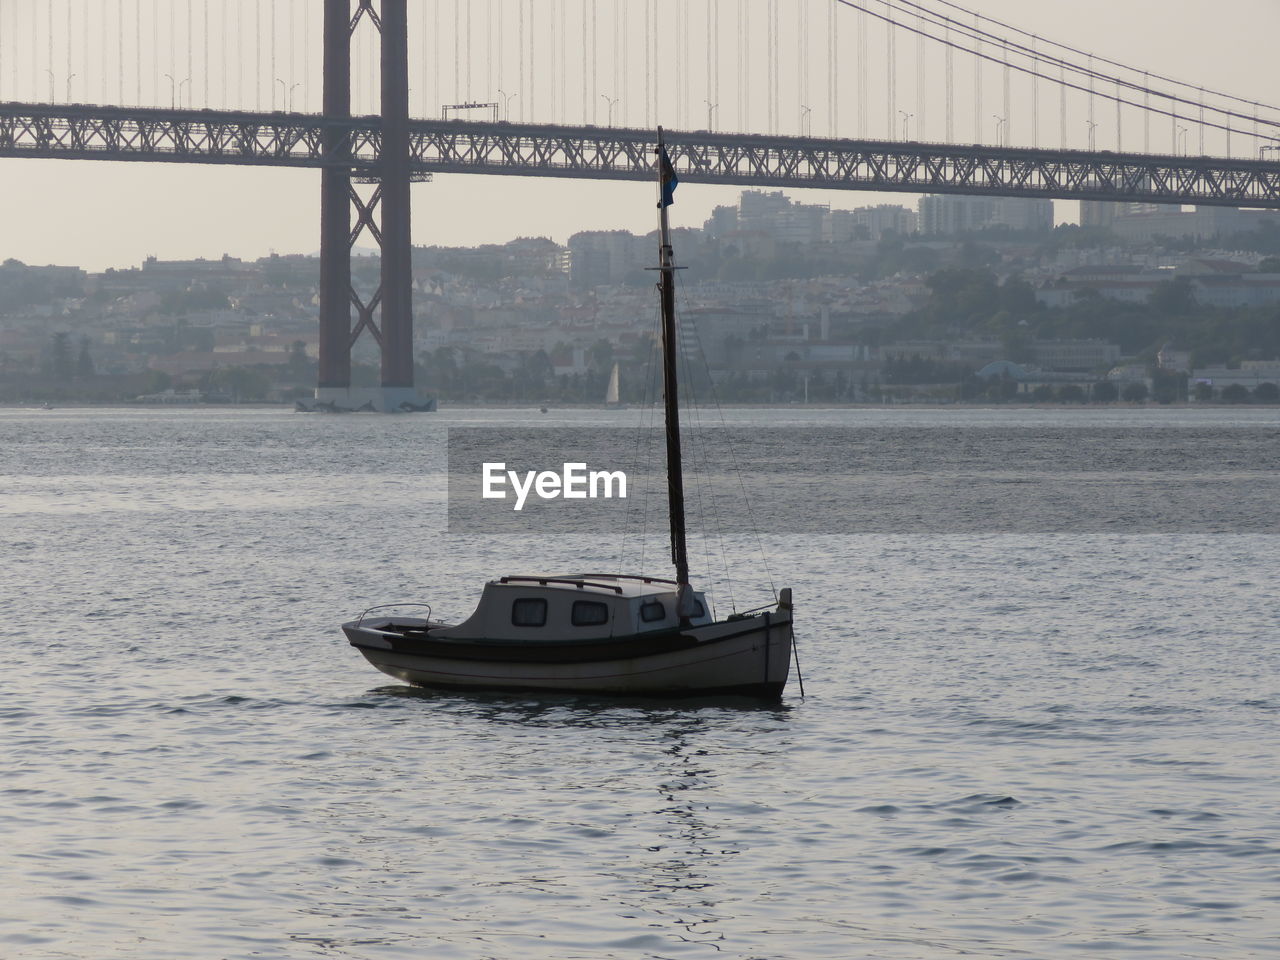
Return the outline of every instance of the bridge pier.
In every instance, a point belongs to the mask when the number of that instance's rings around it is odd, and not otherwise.
[[[407,0],[381,0],[381,113],[382,117],[381,180],[382,194],[381,281],[382,358],[381,383],[384,390],[401,390],[414,387],[411,240]]]
[[[350,119],[351,37],[364,19],[381,34],[381,146],[374,191],[366,201],[356,190],[352,175],[350,131],[343,128],[327,129],[323,138],[324,160],[321,189],[321,246],[319,375],[314,403],[300,403],[303,409],[396,411],[434,409],[434,400],[420,395],[414,385],[408,89],[407,0],[381,0],[375,12],[373,0],[358,0],[353,16],[351,0],[324,0],[324,113],[327,118]],[[351,286],[351,251],[366,228],[381,250],[380,287],[366,303]],[[350,351],[366,328],[379,344],[381,356],[380,387],[352,388]],[[352,329],[352,306],[360,316]],[[375,212],[380,216],[381,230],[374,228]],[[352,229],[352,208],[358,216]]]
[[[351,332],[350,236],[351,181],[350,168],[330,164],[323,167],[321,173],[320,309],[319,363],[317,395],[349,389]],[[323,114],[329,118],[348,118],[350,114],[350,0],[324,0]],[[341,128],[328,128],[322,136],[325,159],[349,158],[349,138]]]

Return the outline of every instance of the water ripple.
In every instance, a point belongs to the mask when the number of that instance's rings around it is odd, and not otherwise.
[[[371,671],[335,630],[362,603],[428,595],[450,616],[466,615],[477,585],[500,569],[612,566],[616,545],[595,538],[459,539],[441,531],[438,497],[442,425],[518,413],[462,411],[427,420],[295,417],[270,411],[92,411],[47,420],[0,410],[0,485],[10,498],[0,530],[8,588],[0,594],[6,775],[0,789],[5,903],[0,955],[28,960],[259,960],[264,957],[430,958],[954,958],[1185,957],[1239,960],[1272,954],[1280,864],[1275,614],[1267,572],[1280,560],[1280,538],[1265,535],[769,536],[773,578],[797,589],[808,699],[793,684],[782,706],[454,694],[404,688]],[[939,422],[937,444],[955,443],[965,432]],[[1007,484],[1034,509],[1037,486]],[[879,429],[880,458],[892,455],[892,430]],[[972,413],[990,430],[1005,422],[990,412]],[[924,412],[903,411],[916,428],[930,425]]]

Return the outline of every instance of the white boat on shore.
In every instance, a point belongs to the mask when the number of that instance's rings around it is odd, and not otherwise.
[[[658,148],[663,377],[669,512],[674,579],[618,574],[504,576],[486,583],[474,614],[457,625],[434,619],[428,604],[425,618],[368,614],[406,604],[381,605],[342,625],[349,642],[377,669],[402,681],[423,686],[474,689],[562,691],[591,694],[666,697],[731,695],[779,699],[788,679],[793,651],[791,590],[779,590],[775,604],[714,620],[705,594],[691,587],[687,554],[676,357],[678,346],[674,305],[674,258],[670,243],[667,211],[677,180],[659,129]],[[610,392],[617,390],[615,365]]]

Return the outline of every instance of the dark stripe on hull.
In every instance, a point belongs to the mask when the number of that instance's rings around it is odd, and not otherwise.
[[[344,624],[343,629],[352,646],[413,656],[483,662],[524,663],[595,663],[665,654],[700,646],[710,646],[765,629],[763,618],[743,619],[744,628],[709,640],[700,640],[694,635],[673,631],[634,635],[626,638],[591,641],[533,643],[511,643],[499,641],[464,641],[438,640],[407,634],[372,633],[350,624]],[[782,626],[776,620],[772,626]]]

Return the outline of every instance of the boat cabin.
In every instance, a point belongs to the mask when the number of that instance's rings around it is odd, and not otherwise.
[[[656,578],[595,574],[555,576],[506,576],[486,583],[477,610],[461,624],[433,631],[440,638],[537,641],[594,640],[673,629],[680,625],[676,611],[676,582]],[[693,592],[697,612],[690,620],[691,626],[712,622],[703,592]]]

